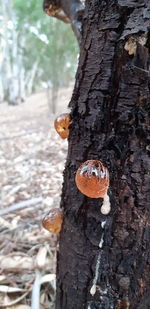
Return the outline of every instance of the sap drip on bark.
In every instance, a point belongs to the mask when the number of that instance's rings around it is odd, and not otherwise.
[[[54,124],[54,126],[56,131],[62,139],[65,139],[69,137],[69,125],[71,124],[71,120],[70,115],[69,113],[64,113],[60,115],[55,119]]]
[[[42,222],[43,227],[50,232],[55,234],[59,234],[60,233],[63,220],[63,211],[61,209],[57,208],[52,208],[43,219]]]
[[[105,197],[104,195],[103,203],[101,207],[101,213],[105,215],[107,215],[110,211],[111,210],[110,201],[108,194],[106,193]]]
[[[103,198],[103,203],[101,207],[101,213],[105,215],[107,215],[110,211],[111,210],[109,197],[107,192],[109,187],[109,173],[107,167],[105,167],[101,161],[95,160],[88,160],[81,164],[81,165],[78,169],[76,174],[75,181],[78,188],[83,194],[91,198]],[[99,244],[100,251],[99,251],[97,259],[95,271],[95,275],[93,280],[93,284],[90,290],[90,295],[94,296],[96,292],[96,288],[101,262],[102,250],[104,239],[104,229],[106,222],[107,221],[104,221],[100,223],[103,230]],[[102,292],[102,294],[106,294],[108,290],[105,290],[100,292]]]
[[[101,261],[102,250],[104,239],[104,230],[103,230],[101,238],[99,244],[100,251],[99,252],[96,264],[95,273],[94,279],[93,280],[93,284],[90,290],[90,294],[93,296],[94,296],[96,292],[96,288],[99,272]],[[104,229],[106,222],[107,221],[103,221],[102,223],[101,221],[101,225],[102,229]],[[104,289],[103,294],[105,294],[108,292],[105,290]]]
[[[101,161],[95,160],[88,160],[81,164],[82,165],[78,168],[75,179],[76,183],[76,184],[79,190],[85,195],[91,198],[103,198],[103,203],[101,209],[101,213],[105,215],[107,215],[110,211],[111,210],[109,197],[107,193],[109,185],[109,173],[107,167],[105,167]]]

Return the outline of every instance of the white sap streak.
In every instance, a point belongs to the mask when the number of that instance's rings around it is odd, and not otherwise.
[[[93,284],[90,290],[90,294],[93,296],[94,296],[96,292],[96,288],[97,288],[96,286],[98,278],[99,270],[101,259],[101,251],[100,249],[98,256],[96,265],[95,274],[93,281]],[[103,232],[99,243],[99,247],[101,250],[104,242],[104,231]],[[104,229],[106,222],[106,220],[105,220],[101,222],[101,226],[103,230]]]
[[[93,284],[90,290],[90,293],[93,297],[95,295],[96,291],[96,285],[98,278],[99,268],[101,260],[101,252],[100,250],[98,257],[96,265],[95,276],[93,280]]]
[[[106,224],[106,220],[101,222],[101,227],[104,228],[105,224]]]
[[[104,233],[102,233],[102,235],[101,239],[99,243],[99,248],[102,248],[104,240]]]
[[[97,285],[93,284],[90,290],[90,293],[93,297],[95,295],[96,291],[96,286]]]
[[[103,203],[101,207],[101,213],[105,215],[106,215],[110,212],[111,208],[109,197],[107,194],[106,194],[103,200]]]
[[[104,197],[104,202],[109,201],[109,196],[107,192]]]

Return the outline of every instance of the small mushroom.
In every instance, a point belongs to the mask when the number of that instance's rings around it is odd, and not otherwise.
[[[52,208],[44,218],[42,221],[42,224],[44,228],[50,232],[55,234],[59,234],[60,233],[63,219],[63,213],[61,209],[57,208],[53,208],[53,210]]]
[[[71,122],[70,115],[69,113],[64,113],[60,115],[55,119],[54,126],[57,132],[60,136],[63,140],[64,139],[68,138],[69,134],[69,126]]]
[[[103,202],[101,209],[101,213],[107,215],[110,211],[110,204],[109,197],[107,193],[107,192],[109,185],[109,173],[107,167],[105,167],[101,161],[95,160],[88,160],[81,164],[81,165],[77,171],[75,178],[75,181],[78,188],[83,194],[91,198],[100,198],[100,197],[104,199]]]

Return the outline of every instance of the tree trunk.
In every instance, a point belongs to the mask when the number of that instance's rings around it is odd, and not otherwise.
[[[20,70],[18,78],[19,80],[19,94],[21,101],[21,102],[25,102],[26,98],[25,83],[25,70],[23,66],[24,65],[22,65]]]
[[[2,76],[1,76],[1,78],[0,78],[0,103],[2,103],[4,101],[4,88],[3,89]],[[2,74],[1,74],[2,75]]]
[[[86,4],[83,27],[83,34],[80,57],[75,86],[70,105],[72,118],[69,141],[68,154],[64,175],[64,182],[62,195],[61,206],[64,210],[64,220],[60,238],[60,247],[58,256],[57,275],[57,292],[56,309],[103,309],[118,308],[143,309],[150,308],[150,225],[148,200],[150,204],[149,190],[150,176],[149,172],[150,164],[148,157],[150,150],[149,146],[148,127],[149,123],[148,112],[148,106],[150,102],[149,81],[149,62],[150,34],[148,30],[150,22],[150,9],[148,0],[110,1],[88,0]],[[102,160],[109,170],[110,176],[110,186],[109,193],[111,204],[111,212],[107,216],[100,214],[100,206],[103,200],[89,198],[80,193],[75,184],[75,174],[80,164],[89,159],[95,159]]]
[[[3,86],[4,92],[4,98],[7,94],[8,96],[8,87],[11,74],[11,68],[10,49],[9,40],[8,27],[7,29],[8,22],[10,19],[10,12],[9,1],[1,1],[1,8],[3,19],[1,23],[2,27],[2,34],[0,38],[1,50],[1,62],[0,66],[1,78],[1,82]]]
[[[37,59],[34,63],[30,71],[29,72],[25,81],[26,88],[27,90],[27,94],[30,95],[32,93],[33,89],[34,80],[38,69],[39,60]]]
[[[18,56],[18,34],[15,28],[13,26],[12,33],[12,41],[13,43],[10,49],[9,50],[10,52],[9,57],[12,58],[11,62],[11,75],[8,81],[8,103],[11,104],[18,104],[19,102],[19,88],[18,77],[19,73]],[[15,15],[12,8],[11,9],[11,20],[15,26],[16,15],[15,17]]]
[[[13,9],[13,5],[12,1],[8,0],[4,1],[2,1],[2,13],[3,17],[2,24],[2,33],[3,35],[1,39],[1,43],[2,47],[1,50],[1,63],[0,68],[2,73],[1,80],[5,92],[5,96],[9,104],[18,104],[21,100],[20,96],[19,79],[19,72],[23,69],[20,65],[19,59],[21,55],[21,51],[19,49],[19,43],[21,44],[18,39],[18,32],[16,28],[16,16]],[[20,41],[24,40],[21,37]]]
[[[26,77],[25,79],[26,73],[25,68],[23,60],[23,50],[25,47],[25,37],[23,36],[19,36],[19,41],[18,54],[19,52],[18,59],[18,65],[19,69],[18,76],[19,92],[20,101],[23,102],[25,102],[26,98],[26,86],[25,81],[26,83]]]

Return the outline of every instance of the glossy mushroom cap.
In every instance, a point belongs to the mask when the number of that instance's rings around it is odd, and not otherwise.
[[[46,215],[42,221],[42,223],[43,227],[49,231],[50,232],[55,234],[59,234],[60,233],[63,219],[63,214],[61,209],[57,208],[54,208],[50,210],[47,215]]]
[[[69,134],[69,130],[68,128],[71,122],[70,115],[69,113],[64,113],[62,114],[55,119],[54,126],[57,132],[60,136],[63,140],[64,139],[68,138]]]
[[[95,160],[88,160],[81,164],[81,165],[77,171],[75,179],[76,184],[79,190],[85,195],[92,198],[100,198],[98,197],[104,198],[104,197],[107,193],[107,192],[109,185],[109,173],[107,168],[103,165],[101,161]]]

